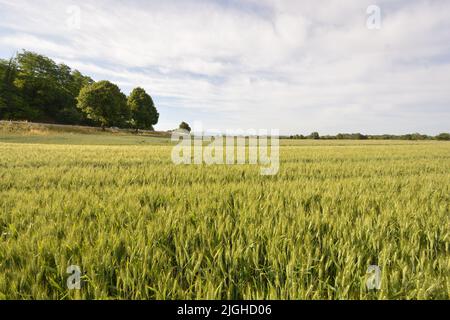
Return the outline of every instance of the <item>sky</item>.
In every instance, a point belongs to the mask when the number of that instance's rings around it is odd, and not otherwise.
[[[276,0],[172,0],[158,1],[130,0],[60,1],[40,0],[0,0],[0,58],[9,58],[23,49],[47,55],[59,63],[64,63],[97,80],[109,80],[117,84],[127,95],[135,86],[143,87],[153,98],[160,115],[156,130],[175,129],[182,120],[189,123],[200,122],[206,130],[264,129],[279,129],[282,134],[308,134],[314,130],[326,135],[344,132],[359,132],[369,134],[418,132],[432,134],[450,131],[450,0],[294,0],[290,1]]]

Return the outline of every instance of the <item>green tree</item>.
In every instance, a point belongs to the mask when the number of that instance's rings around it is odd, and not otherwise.
[[[63,81],[64,88],[70,95],[70,100],[66,106],[58,112],[57,119],[58,122],[68,124],[90,124],[88,120],[84,114],[77,107],[77,98],[82,88],[89,85],[93,84],[94,82],[91,78],[83,75],[77,70],[75,70],[70,73],[70,77],[66,78],[66,81]]]
[[[310,138],[312,139],[316,139],[314,140],[320,139],[320,136],[318,132],[314,132],[312,134],[311,132]]]
[[[76,107],[77,103],[76,99],[82,87],[92,83],[92,79],[84,76],[77,71],[72,71],[71,68],[64,64],[57,64],[52,60],[42,55],[27,51],[23,51],[13,60],[17,67],[14,77],[13,83],[22,99],[22,103],[11,103],[14,109],[10,113],[14,119],[23,118],[28,120],[72,124],[82,124],[86,122],[86,118]]]
[[[436,136],[436,138],[437,140],[448,141],[450,140],[450,133],[442,133]]]
[[[191,127],[186,122],[182,122],[179,127],[179,129],[186,130],[186,131],[191,132]]]
[[[71,75],[72,77],[71,85],[69,89],[74,96],[77,97],[81,89],[86,86],[90,85],[94,83],[93,79],[89,77],[82,74],[78,70],[74,70]]]
[[[0,119],[15,120],[22,120],[29,119],[30,115],[34,115],[34,112],[24,100],[22,99],[19,88],[15,85],[15,81],[18,71],[18,67],[16,59],[12,58],[8,61],[0,60]]]
[[[5,75],[7,71],[7,65],[6,61],[0,59],[0,119],[4,119],[3,118],[7,112],[6,92],[5,83]]]
[[[84,87],[80,92],[78,99],[78,108],[84,112],[88,119],[90,119],[104,128],[106,126],[123,126],[129,119],[126,117],[129,115],[126,97],[120,90],[118,86],[108,81],[101,81]]]
[[[34,112],[29,115],[29,120],[42,121],[52,121],[57,113],[63,106],[66,101],[63,91],[58,86],[57,77],[58,79],[58,67],[54,61],[44,56],[31,52],[25,51],[17,55],[18,71],[15,81],[15,84],[20,90],[25,102]]]
[[[355,135],[354,133],[354,138],[357,140],[367,140],[368,138],[367,136],[360,133],[356,133]]]
[[[147,94],[144,89],[138,87],[133,90],[127,100],[128,107],[131,112],[131,121],[135,129],[144,129],[153,130],[153,126],[157,124],[159,119],[159,114],[156,109],[153,100],[150,95]]]
[[[76,70],[72,71],[70,67],[64,64],[58,64],[47,57],[36,53],[24,50],[9,61],[0,60],[0,119],[23,120],[69,124],[87,124],[92,125],[96,123],[77,107],[77,98],[82,88],[92,85],[94,81],[89,77],[85,76]],[[126,103],[120,103],[119,114],[112,120],[116,126],[127,126],[130,118],[130,111]]]

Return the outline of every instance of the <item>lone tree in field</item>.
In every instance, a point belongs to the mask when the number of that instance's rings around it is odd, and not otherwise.
[[[153,130],[153,125],[157,125],[159,118],[159,114],[150,95],[147,94],[144,89],[138,87],[133,90],[128,98],[127,104],[131,112],[131,122],[137,131],[139,129],[144,129]]]
[[[107,126],[126,126],[126,124],[129,119],[130,113],[127,104],[126,96],[121,92],[118,86],[108,81],[101,81],[87,86],[80,90],[77,107],[85,113],[88,119],[90,119],[100,124],[103,129]]]
[[[310,138],[312,139],[316,139],[314,140],[320,139],[320,136],[318,132],[314,132],[312,134],[311,132]]]
[[[179,129],[185,130],[189,132],[191,132],[192,129],[191,128],[186,122],[182,122],[179,127]]]

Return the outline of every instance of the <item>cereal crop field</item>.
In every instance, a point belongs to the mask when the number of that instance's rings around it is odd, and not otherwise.
[[[276,176],[259,175],[259,167],[250,165],[173,165],[170,155],[172,147],[167,141],[159,143],[144,138],[126,143],[90,143],[76,144],[77,135],[47,144],[43,136],[32,141],[16,139],[0,142],[0,299],[439,299],[450,299],[450,142],[362,141],[282,141],[280,149],[280,170]],[[376,264],[381,270],[381,289],[375,292],[366,289],[367,267]],[[77,265],[82,271],[82,290],[68,290],[67,285],[67,267]]]

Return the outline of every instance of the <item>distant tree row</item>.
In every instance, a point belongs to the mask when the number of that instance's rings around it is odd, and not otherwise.
[[[318,132],[314,132],[307,136],[301,135],[292,135],[288,137],[291,139],[312,139],[316,140],[320,139],[327,140],[368,140],[366,139],[379,140],[435,140],[450,141],[450,133],[442,133],[436,136],[430,136],[417,133],[401,135],[386,135],[388,134],[380,135],[364,135],[360,133],[354,133],[350,134],[344,133],[340,133],[336,135],[330,135],[320,136]]]
[[[142,88],[135,88],[128,97],[120,91],[118,86],[108,81],[95,82],[90,77],[86,76],[64,64],[58,64],[47,57],[28,51],[23,51],[8,61],[0,60],[0,120],[25,120],[39,122],[78,125],[84,125],[115,126],[123,128],[129,128],[153,130],[153,126],[158,122],[159,116],[152,99]]]

